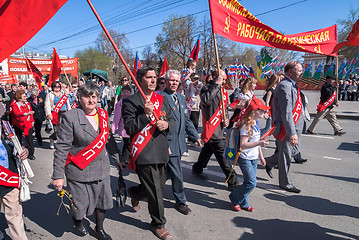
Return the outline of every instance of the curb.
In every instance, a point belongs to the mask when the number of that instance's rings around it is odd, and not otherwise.
[[[340,114],[336,114],[337,119],[353,120],[359,120],[359,115],[348,115]],[[312,117],[315,117],[317,113],[310,113],[311,118]]]

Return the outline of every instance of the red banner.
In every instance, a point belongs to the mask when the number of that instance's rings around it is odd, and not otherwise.
[[[235,0],[209,0],[213,29],[214,33],[218,34],[228,39],[239,42],[257,45],[283,49],[327,55],[336,56],[336,53],[333,54],[332,52],[337,43],[337,32],[336,25],[314,31],[301,33],[290,35],[283,35],[275,30],[264,24],[253,15],[239,3]]]
[[[26,59],[22,58],[17,58],[9,57],[8,59],[8,63],[9,75],[31,75],[32,73],[27,69],[26,64]],[[72,76],[76,76],[78,72],[78,58],[70,58],[68,59],[60,59],[61,62],[67,74],[71,74]],[[42,75],[46,74],[50,74],[52,59],[31,59],[31,61],[37,68],[41,73]],[[61,73],[62,74],[64,74],[63,69]]]
[[[4,84],[2,83],[9,84],[17,84],[17,80],[15,76],[11,75],[7,75],[0,73],[0,84]]]

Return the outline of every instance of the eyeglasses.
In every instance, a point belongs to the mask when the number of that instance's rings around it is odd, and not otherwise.
[[[54,88],[61,88],[61,86],[59,85],[55,85]]]

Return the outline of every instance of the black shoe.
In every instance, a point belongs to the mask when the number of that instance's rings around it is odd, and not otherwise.
[[[316,135],[318,134],[312,131],[308,130],[307,129],[307,134]]]
[[[301,190],[293,186],[289,188],[287,187],[278,186],[281,188],[289,192],[296,193],[300,193],[301,191]]]
[[[32,155],[27,157],[31,160],[35,160],[36,159],[35,156]]]
[[[208,180],[209,179],[207,175],[202,172],[203,173],[198,173],[192,170],[192,175],[193,175],[204,180]]]
[[[87,235],[88,234],[88,230],[87,229],[83,223],[83,221],[81,220],[75,220],[73,217],[72,220],[77,233],[81,236],[82,236],[82,237]]]
[[[273,175],[271,170],[273,170],[271,168],[266,165],[265,167],[266,171],[266,173],[267,173],[269,177],[273,179]]]
[[[307,159],[299,158],[301,159],[297,159],[299,160],[294,159],[295,161],[295,163],[300,164],[304,164],[302,163],[307,162]]]
[[[175,209],[179,212],[185,215],[187,215],[191,213],[191,209],[186,205],[182,203],[177,204],[176,202],[175,207]]]
[[[94,235],[97,239],[102,240],[112,240],[111,236],[108,235],[103,229],[99,230],[96,230],[96,226],[94,229]]]

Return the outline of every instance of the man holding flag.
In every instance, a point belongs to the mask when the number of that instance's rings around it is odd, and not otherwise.
[[[307,130],[307,133],[315,135],[318,134],[314,132],[314,128],[315,128],[318,122],[324,118],[326,118],[331,125],[334,131],[334,135],[342,135],[346,133],[340,126],[337,119],[335,114],[334,105],[339,106],[337,95],[337,89],[336,85],[335,76],[326,76],[326,83],[322,86],[321,91],[320,103],[317,107],[317,113],[313,121],[310,126]]]
[[[151,229],[156,236],[161,239],[171,239],[171,234],[165,229],[166,220],[164,213],[163,195],[162,190],[167,178],[167,164],[169,160],[169,148],[167,136],[175,126],[175,122],[167,98],[155,93],[156,83],[156,76],[155,69],[151,67],[144,67],[137,70],[136,78],[140,86],[144,93],[146,100],[144,100],[139,91],[124,100],[122,110],[126,133],[131,136],[131,154],[129,168],[135,170],[138,175],[141,184],[127,189],[131,199],[132,208],[136,211],[140,210],[139,201],[147,197],[148,203],[148,208],[151,218]],[[159,119],[155,120],[154,113]]]
[[[207,166],[208,162],[213,154],[215,154],[217,160],[220,165],[222,170],[226,176],[227,180],[229,177],[228,188],[232,191],[238,184],[238,179],[234,170],[231,174],[232,167],[228,159],[223,156],[225,145],[224,130],[229,124],[229,120],[228,116],[224,117],[222,106],[227,107],[228,99],[228,93],[223,89],[223,99],[221,95],[221,89],[227,77],[224,71],[221,69],[220,76],[216,70],[212,74],[214,80],[211,81],[203,87],[200,94],[201,102],[203,129],[202,138],[205,143],[202,149],[197,162],[192,166],[192,174],[206,180],[208,177],[203,173],[203,169]],[[224,104],[221,102],[224,101]]]

